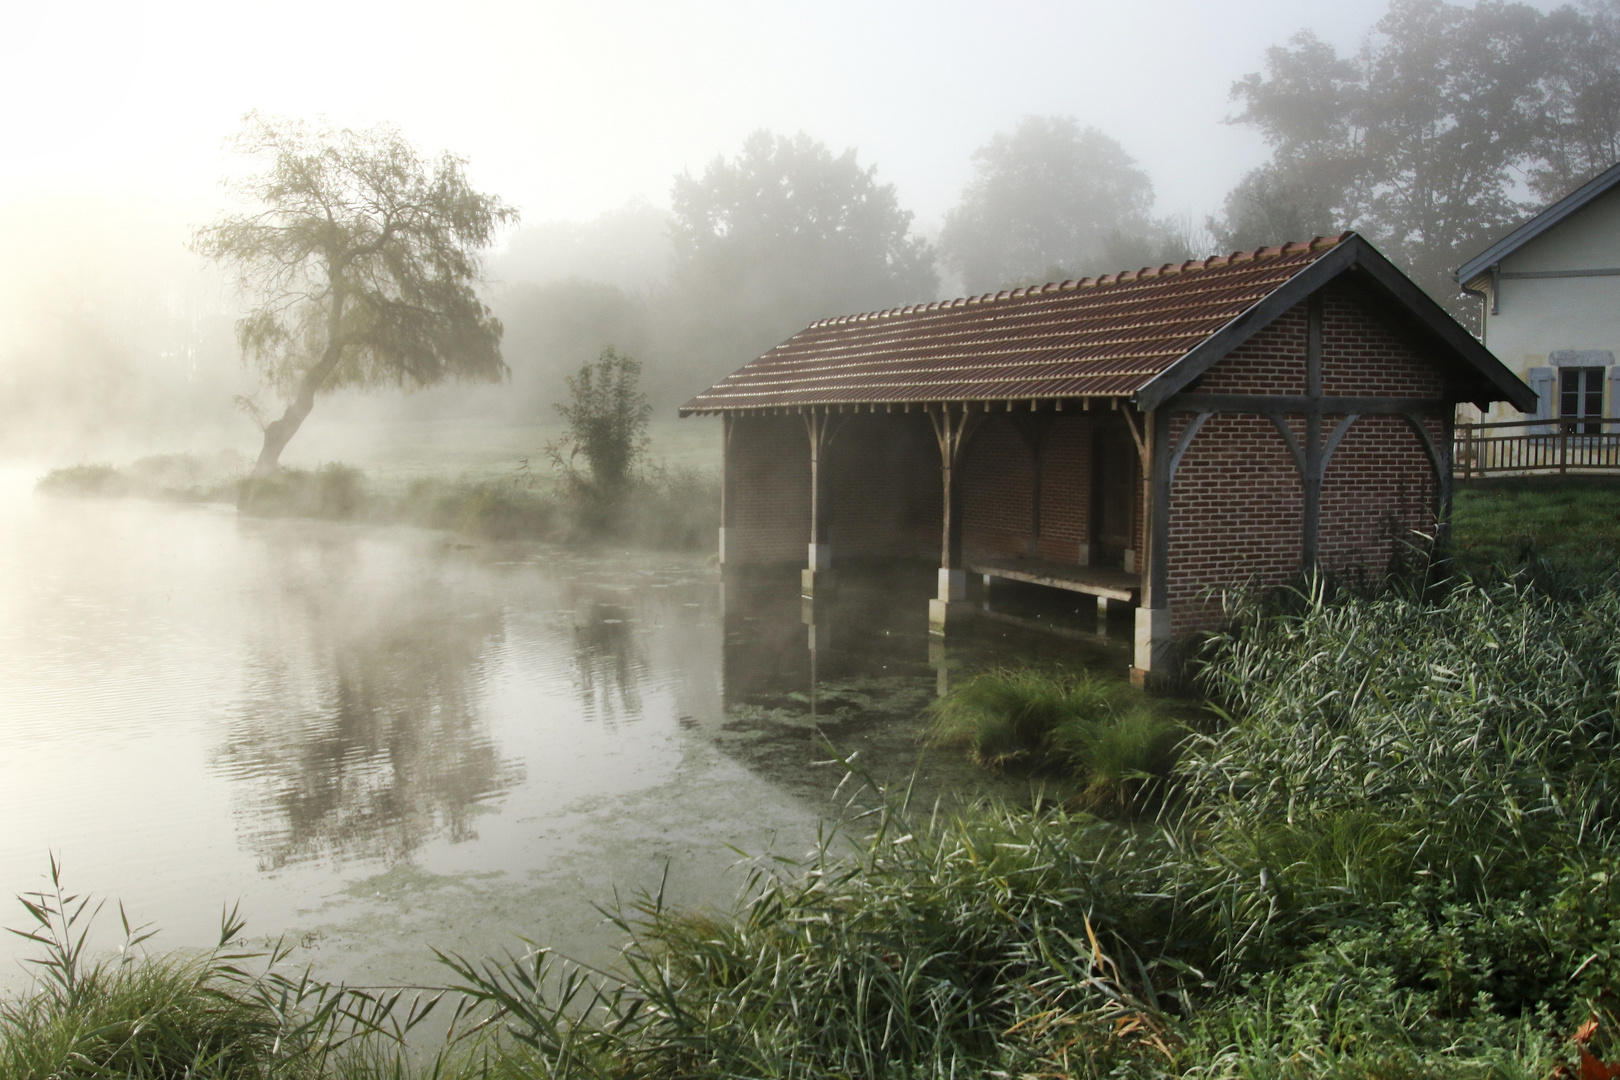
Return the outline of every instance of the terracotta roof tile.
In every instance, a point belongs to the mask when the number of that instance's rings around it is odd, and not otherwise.
[[[1182,357],[1352,235],[1348,234],[1136,270],[827,319],[811,325],[684,405],[681,413],[836,404],[886,404],[1070,397],[1124,397],[1132,395]]]

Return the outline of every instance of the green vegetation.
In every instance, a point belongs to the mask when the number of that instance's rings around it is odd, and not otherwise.
[[[235,143],[239,153],[261,165],[257,174],[235,180],[235,194],[254,208],[225,216],[194,234],[193,249],[227,269],[258,304],[235,324],[241,354],[286,402],[281,417],[268,420],[251,398],[237,402],[260,422],[264,439],[254,475],[267,478],[277,471],[281,454],[313,408],[317,396],[342,388],[423,388],[451,380],[499,383],[511,374],[499,351],[503,328],[478,294],[482,271],[480,254],[518,214],[498,198],[472,189],[462,159],[446,153],[430,161],[389,125],[363,131],[315,129],[299,121],[251,113]]]
[[[1592,476],[1494,478],[1458,483],[1454,499],[1453,528],[1454,547],[1459,563],[1470,572],[1481,573],[1493,566],[1515,566],[1533,553],[1556,561],[1572,561],[1587,566],[1607,566],[1620,551],[1620,477]]]
[[[876,806],[869,837],[846,855],[827,845],[807,864],[763,871],[752,899],[733,920],[668,911],[650,901],[623,925],[632,938],[621,975],[589,991],[541,956],[518,966],[460,966],[465,988],[502,1011],[510,1033],[558,1075],[816,1075],[1543,1076],[1574,1050],[1566,1037],[1591,1013],[1606,1018],[1600,1041],[1614,1033],[1620,912],[1616,734],[1620,726],[1620,579],[1564,578],[1544,568],[1522,580],[1456,584],[1445,596],[1302,597],[1290,612],[1260,614],[1208,647],[1203,677],[1222,707],[1217,723],[1185,744],[1173,775],[1182,794],[1150,820],[1107,821],[1088,814],[993,807],[919,820],[895,800]],[[983,747],[1036,746],[1067,716],[1105,713],[1108,694],[1082,684],[996,673],[936,713],[945,732],[989,733]],[[1017,719],[988,731],[973,718],[1002,708]]]
[[[144,457],[121,469],[105,463],[70,466],[52,470],[38,482],[35,489],[44,494],[107,497],[138,497],[184,502],[225,501],[234,498],[238,478],[246,465],[240,455],[221,453],[212,455],[168,454]]]
[[[466,537],[485,540],[535,540],[562,543],[587,543],[607,540],[663,549],[703,550],[713,543],[719,501],[718,478],[698,468],[642,464],[608,500],[597,488],[535,474],[525,460],[503,478],[418,477],[402,485],[377,483],[353,467],[334,462],[312,470],[285,468],[268,477],[245,477],[211,469],[200,459],[173,454],[160,459],[142,459],[126,470],[107,465],[72,466],[51,471],[36,485],[41,494],[104,497],[139,497],[175,501],[234,501],[245,514],[262,517],[298,517],[379,523],[406,523],[449,530]],[[169,462],[167,470],[151,463]]]
[[[1153,702],[1123,684],[1087,673],[1024,668],[1005,668],[977,674],[961,682],[931,706],[927,741],[934,746],[966,748],[977,762],[993,769],[1020,768],[1037,774],[1070,774],[1086,783],[1084,802],[1093,809],[1113,806],[1129,810],[1160,788],[1174,765],[1177,747],[1187,733]]]
[[[559,471],[576,486],[588,486],[601,495],[610,497],[621,492],[646,452],[648,441],[646,433],[652,410],[640,388],[641,365],[637,360],[610,347],[604,349],[596,362],[583,364],[576,375],[569,377],[570,402],[557,404],[554,409],[567,421],[568,427],[559,441],[547,449]],[[576,455],[585,457],[591,475],[587,478],[579,474],[572,464]]]
[[[627,942],[610,972],[587,971],[539,947],[497,960],[444,956],[458,1005],[451,1043],[427,1057],[404,1039],[425,1008],[270,974],[248,977],[222,949],[195,960],[114,961],[87,970],[70,933],[45,933],[46,971],[91,970],[73,986],[54,976],[0,1013],[0,1075],[554,1077],[558,1078],[1032,1076],[1548,1078],[1577,1054],[1571,1035],[1591,1016],[1600,1022],[1588,1048],[1605,1061],[1620,1057],[1620,578],[1588,551],[1554,549],[1558,516],[1602,498],[1602,485],[1576,484],[1562,494],[1529,485],[1471,489],[1460,543],[1503,543],[1510,526],[1567,558],[1559,565],[1506,546],[1518,563],[1380,596],[1323,590],[1240,611],[1233,629],[1208,641],[1195,661],[1210,713],[1190,728],[1124,686],[1060,671],[995,670],[964,681],[932,708],[930,738],[997,768],[1077,775],[1086,795],[1061,806],[992,804],[919,813],[904,796],[861,783],[849,819],[804,860],[761,859],[735,912],[679,911],[650,896],[612,913]],[[147,1032],[164,1032],[166,1058],[139,1048]],[[189,1074],[174,1065],[188,1055],[210,1064]],[[347,481],[336,473],[323,481],[338,501]],[[300,987],[283,1002],[268,987]]]
[[[90,961],[86,954],[89,931],[100,906],[64,890],[60,865],[51,859],[50,889],[20,897],[29,917],[29,927],[10,931],[40,945],[43,955],[33,960],[37,978],[33,991],[16,1001],[0,1001],[0,1075],[10,1080],[70,1080],[112,1076],[129,1080],[240,1080],[269,1077],[286,1080],[393,1075],[406,1035],[436,1009],[440,998],[408,1000],[398,994],[380,997],[281,974],[275,967],[287,956],[279,948],[266,953],[232,951],[243,926],[233,910],[224,914],[216,947],[197,955],[149,957],[140,949],[153,934],[131,924],[120,907],[124,940],[115,958]],[[263,961],[263,971],[254,975],[245,965]]]
[[[628,943],[611,973],[587,972],[540,948],[498,961],[446,957],[471,1022],[455,1045],[428,1065],[455,1075],[574,1077],[780,1076],[1545,1077],[1576,1052],[1569,1036],[1592,1014],[1603,1020],[1591,1049],[1600,1057],[1620,1056],[1620,752],[1620,577],[1537,568],[1422,594],[1303,596],[1288,608],[1254,612],[1202,654],[1202,680],[1218,706],[1205,730],[1185,736],[1171,775],[1177,794],[1146,815],[996,805],[919,815],[898,795],[876,794],[805,861],[761,860],[740,908],[731,915],[673,910],[651,896],[616,915]],[[1131,710],[1124,693],[1076,679],[1002,672],[980,678],[936,711],[936,736],[980,747],[990,761],[1031,762],[1067,723],[1116,723]],[[406,1052],[371,1034],[368,1054],[415,1070]],[[1003,730],[977,721],[1002,708],[1018,714]],[[42,1023],[9,1026],[7,1053]],[[343,1055],[330,1055],[326,1075],[346,1075]]]

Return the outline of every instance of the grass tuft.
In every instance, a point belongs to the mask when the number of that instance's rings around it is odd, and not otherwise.
[[[1126,685],[1083,672],[1010,667],[979,673],[959,683],[931,706],[925,741],[932,746],[965,748],[976,762],[996,770],[1019,769],[1034,773],[1071,775],[1085,782],[1084,803],[1092,808],[1134,809],[1169,776],[1185,731],[1179,724],[1160,713],[1152,701]]]

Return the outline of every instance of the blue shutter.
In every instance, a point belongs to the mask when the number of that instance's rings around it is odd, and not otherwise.
[[[1620,419],[1620,367],[1610,367],[1607,373],[1609,404],[1607,415],[1611,418]],[[1611,428],[1610,432],[1616,430]]]
[[[1536,393],[1538,399],[1535,412],[1531,418],[1537,420],[1551,420],[1556,412],[1556,369],[1552,367],[1536,367],[1529,370],[1529,386]],[[1543,424],[1529,429],[1531,433],[1543,435],[1551,433],[1551,424]]]

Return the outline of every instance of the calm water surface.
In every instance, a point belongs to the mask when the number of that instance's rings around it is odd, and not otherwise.
[[[429,530],[241,519],[228,507],[35,498],[32,472],[0,472],[0,898],[37,888],[55,851],[73,888],[120,899],[133,917],[162,928],[154,948],[208,944],[223,906],[239,901],[255,937],[288,935],[320,976],[367,984],[438,980],[429,945],[475,954],[503,950],[521,934],[593,963],[608,957],[616,939],[593,904],[660,885],[681,903],[729,904],[740,882],[734,848],[800,854],[837,805],[821,735],[892,780],[918,770],[927,793],[971,794],[989,781],[950,754],[918,758],[917,715],[943,681],[1009,657],[1068,659],[1123,673],[1128,626],[1099,637],[1096,616],[1064,599],[1010,593],[1003,620],[986,621],[944,648],[926,635],[927,568],[872,572],[850,579],[835,602],[806,610],[791,572],[725,582],[702,556],[466,544]],[[18,986],[26,942],[0,939],[0,985]],[[1053,622],[1070,628],[1064,636],[1024,628]],[[12,907],[0,924],[21,926],[22,907]]]

